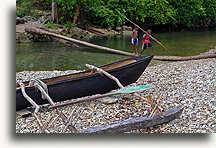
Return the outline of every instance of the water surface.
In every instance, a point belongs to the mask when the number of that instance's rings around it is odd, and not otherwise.
[[[127,58],[127,56],[101,51],[100,50],[86,47],[78,48],[74,48],[68,47],[63,44],[56,42],[49,42],[47,43],[43,42],[38,43],[18,44],[16,46],[16,71],[35,71],[58,70],[68,70],[75,69],[79,70],[88,69],[83,66],[87,63],[92,64],[97,66],[106,64]],[[190,32],[177,32],[155,33],[153,31],[152,35],[165,45],[173,55],[180,56],[190,56],[199,54],[207,51],[215,47],[215,31],[208,31]],[[108,37],[96,37],[86,41],[96,44],[120,50],[125,51],[131,52],[131,40],[130,33],[126,33],[123,35]],[[159,45],[153,41],[155,55],[168,55],[168,53]],[[151,54],[148,49],[142,54],[145,55]],[[139,33],[139,42],[141,42],[142,34],[143,33]],[[139,46],[139,50],[141,50],[141,43]]]

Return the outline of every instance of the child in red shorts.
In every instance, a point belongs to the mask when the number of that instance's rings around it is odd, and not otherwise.
[[[151,54],[153,55],[154,54],[153,49],[152,43],[151,42],[151,38],[153,40],[157,40],[151,36],[151,30],[149,30],[151,29],[147,30],[147,33],[143,35],[143,40],[142,41],[143,45],[142,43],[142,48],[141,55],[143,51],[144,53],[144,50],[148,47],[152,48],[151,49]]]

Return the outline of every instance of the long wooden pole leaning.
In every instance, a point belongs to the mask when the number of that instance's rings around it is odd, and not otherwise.
[[[140,30],[149,35],[148,33],[136,24],[129,19],[125,16],[122,14],[116,9],[117,12],[127,20],[140,29]],[[169,54],[173,56],[173,54],[160,42],[156,39],[154,40],[163,47]],[[153,38],[151,35],[150,36]]]
[[[50,32],[34,27],[25,27],[25,31],[31,33],[42,34],[47,35],[49,36],[58,38],[71,42],[83,45],[93,48],[100,49],[102,50],[111,52],[121,54],[130,56],[134,56],[134,54],[133,53],[125,52],[127,51],[122,51],[106,47],[105,47],[98,45],[97,45],[83,41],[75,39],[60,35],[61,34],[58,34]]]

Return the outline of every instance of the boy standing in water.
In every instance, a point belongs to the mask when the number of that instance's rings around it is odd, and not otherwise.
[[[135,53],[135,55],[138,55],[138,27],[135,26],[134,30],[133,30],[131,35],[132,39],[132,49],[133,53]],[[137,51],[134,52],[135,49]]]
[[[143,36],[142,44],[143,42],[142,48],[141,55],[143,51],[144,53],[144,50],[148,47],[152,48],[151,49],[151,55],[155,54],[154,53],[151,41],[150,40],[150,39],[157,40],[151,36],[151,30],[149,29],[148,28],[147,33],[146,32]]]

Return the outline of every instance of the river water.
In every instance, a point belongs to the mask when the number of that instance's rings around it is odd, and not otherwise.
[[[127,58],[127,56],[120,55],[106,52],[97,49],[87,48],[89,47],[76,48],[68,47],[63,44],[56,42],[36,42],[38,43],[16,44],[16,71],[38,71],[61,70],[81,70],[86,69],[84,65],[88,63],[88,64],[92,64],[97,66],[117,61],[123,59]],[[215,31],[185,31],[183,32],[176,32],[152,33],[153,36],[159,41],[164,44],[167,49],[175,56],[188,56],[197,55],[201,53],[205,52],[211,49],[215,48]],[[127,32],[122,35],[115,36],[109,37],[95,37],[87,41],[95,44],[112,48],[124,51],[131,52],[131,41],[130,32]],[[160,45],[153,41],[154,50],[156,55],[170,55]],[[145,55],[151,54],[148,49],[142,54]],[[139,33],[139,39],[140,43],[142,39],[142,33]],[[141,50],[141,44],[139,45],[139,50]]]

